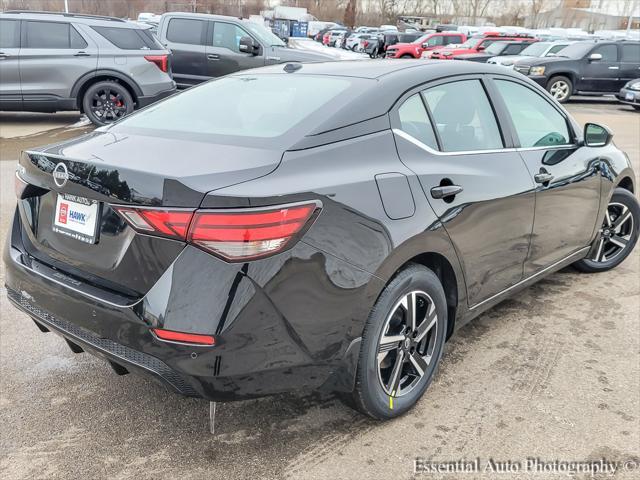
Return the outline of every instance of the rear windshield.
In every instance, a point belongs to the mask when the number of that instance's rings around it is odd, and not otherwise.
[[[131,28],[105,27],[94,26],[93,29],[111,43],[117,47],[124,50],[157,50],[163,48],[148,30],[149,29]]]
[[[262,138],[272,138],[281,136],[352,86],[353,79],[324,76],[320,77],[293,74],[259,75],[246,74],[221,78],[183,92],[124,119],[116,124],[115,128],[135,129],[145,133],[180,132],[209,136],[214,135]]]

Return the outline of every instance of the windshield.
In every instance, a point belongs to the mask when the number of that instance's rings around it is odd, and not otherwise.
[[[352,81],[345,78],[302,75],[275,75],[263,74],[224,77],[193,88],[125,118],[112,127],[116,132],[121,128],[139,130],[145,133],[161,135],[163,131],[180,132],[209,136],[216,135],[262,138],[274,138],[282,135],[346,90],[352,85]]]
[[[501,42],[495,42],[490,45],[485,49],[485,53],[493,55],[499,55],[504,49],[506,45],[505,43]]]
[[[421,44],[427,41],[431,34],[427,34],[420,37],[412,42],[414,44]]]
[[[538,42],[532,44],[524,49],[522,51],[520,55],[525,56],[541,57],[546,51],[551,44],[548,42]]]
[[[484,38],[482,37],[474,37],[470,38],[466,41],[459,47],[463,48],[473,48]]]
[[[243,22],[243,26],[247,28],[250,32],[257,37],[259,41],[265,45],[273,46],[277,46],[281,47],[286,45],[283,41],[265,27],[256,23],[246,21],[248,22]]]
[[[556,57],[565,57],[574,59],[578,59],[582,58],[593,48],[594,44],[592,43],[575,43],[564,48],[556,54]]]

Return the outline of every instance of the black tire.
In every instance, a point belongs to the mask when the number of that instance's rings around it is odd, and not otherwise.
[[[83,110],[92,123],[101,126],[109,124],[133,112],[134,108],[134,101],[131,95],[123,85],[115,81],[108,80],[95,83],[86,90],[82,99]]]
[[[572,82],[568,77],[562,76],[554,76],[547,82],[546,89],[558,102],[562,103],[566,103],[572,95],[573,90],[573,86]]]
[[[632,105],[633,108],[638,111],[640,110],[640,105]]]
[[[610,220],[605,217],[603,224],[598,236],[594,242],[590,257],[577,261],[573,265],[576,269],[585,273],[596,273],[608,271],[616,267],[626,259],[633,249],[637,242],[640,229],[640,206],[634,194],[625,189],[616,188],[607,208],[607,214]],[[620,222],[620,226],[616,227],[616,222]],[[624,247],[620,246],[624,243]]]
[[[399,58],[409,59],[414,58],[412,55],[408,54],[404,54]]]
[[[371,312],[365,325],[358,365],[356,383],[352,396],[353,405],[362,413],[376,419],[385,420],[400,416],[410,409],[421,397],[433,379],[443,352],[446,337],[447,323],[447,307],[444,289],[437,276],[430,270],[420,265],[413,264],[399,272],[384,289]],[[409,312],[400,304],[404,297],[415,298],[416,312],[414,326],[418,326],[413,334],[408,332],[402,319],[409,325],[409,319],[406,314],[396,316],[397,312]],[[400,354],[401,349],[414,358],[417,353],[425,362],[421,376],[415,362],[404,354]],[[399,362],[400,379],[396,384],[392,380],[399,359],[410,359],[405,363]],[[404,340],[384,343],[390,348],[381,347],[383,335],[388,339],[404,336]],[[422,328],[422,339],[416,337],[423,321],[433,326]],[[383,370],[389,373],[388,384],[383,386]],[[384,390],[394,384],[396,389],[391,393]],[[403,331],[392,333],[392,326]],[[379,350],[383,352],[383,360],[379,361]],[[389,367],[381,368],[388,361]],[[407,297],[413,291],[415,296]],[[414,341],[420,342],[409,346]]]

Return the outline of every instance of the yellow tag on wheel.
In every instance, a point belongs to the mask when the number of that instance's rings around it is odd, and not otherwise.
[[[393,409],[393,399],[395,395],[396,392],[394,390],[391,395],[389,397],[389,407],[392,411]]]

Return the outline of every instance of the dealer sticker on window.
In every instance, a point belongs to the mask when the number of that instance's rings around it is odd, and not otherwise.
[[[634,100],[635,96],[633,92],[627,92],[625,98],[627,100]]]
[[[54,216],[53,231],[70,237],[83,242],[92,244],[96,242],[98,221],[99,205],[97,201],[73,195],[63,194],[58,195]]]

